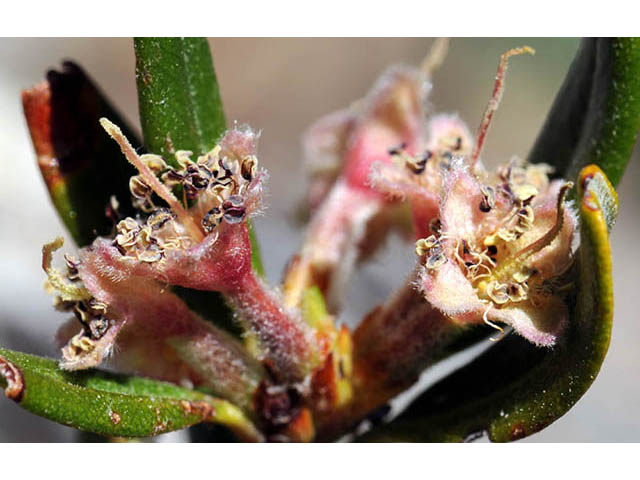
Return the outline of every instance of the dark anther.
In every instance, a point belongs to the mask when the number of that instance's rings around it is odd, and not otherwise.
[[[228,223],[233,224],[241,222],[244,218],[246,211],[242,197],[237,195],[233,195],[228,198],[222,205],[222,209],[224,213],[224,220]]]
[[[484,213],[486,213],[490,211],[491,209],[491,207],[485,199],[484,199],[480,202],[479,207],[480,211],[481,211]]]
[[[198,173],[190,176],[190,180],[192,185],[197,189],[204,189],[208,187],[209,181],[206,177]]]
[[[461,149],[462,145],[462,137],[458,136],[456,139],[456,142],[453,148],[455,151],[459,151]]]
[[[162,178],[164,182],[172,184],[176,184],[182,182],[184,178],[184,176],[175,170],[171,169],[166,172],[162,175]]]
[[[161,208],[157,210],[147,218],[147,225],[151,226],[152,230],[158,230],[162,228],[169,220],[175,218],[175,214],[166,208]]]
[[[87,307],[85,303],[83,302],[77,302],[73,311],[74,314],[79,321],[84,324],[87,320],[88,316],[89,316]]]
[[[124,247],[120,245],[117,241],[114,240],[112,243],[113,247],[114,245],[122,256],[126,255],[126,251]]]
[[[497,254],[498,250],[496,246],[494,245],[490,245],[488,248],[488,253],[490,256],[494,256]]]
[[[224,159],[220,158],[218,162],[220,169],[224,171],[224,175],[217,180],[221,180],[219,181],[229,178],[233,176],[233,173],[231,169],[225,164]]]
[[[205,215],[202,221],[202,225],[204,230],[208,233],[212,232],[219,223],[222,217],[222,213],[220,207],[214,207]]]
[[[150,186],[139,176],[134,176],[130,178],[129,187],[132,195],[137,198],[146,198],[152,191]]]
[[[420,156],[415,159],[416,160],[407,161],[407,165],[413,173],[417,174],[421,174],[425,169],[428,161],[434,154],[428,150]]]
[[[264,380],[259,386],[254,397],[255,409],[265,426],[265,431],[271,435],[282,434],[284,430],[290,422],[296,418],[300,410],[302,399],[300,393],[293,388],[289,388],[281,386],[268,385]]]
[[[495,192],[493,188],[489,186],[482,186],[481,189],[482,196],[483,198],[479,206],[480,211],[486,213],[490,211],[495,205]]]
[[[242,161],[241,166],[241,175],[243,179],[249,182],[252,181],[256,171],[257,165],[256,161],[254,157],[250,157]]]
[[[440,219],[436,218],[430,221],[429,228],[430,232],[436,235],[440,234],[441,228],[441,223]]]
[[[89,322],[89,328],[91,335],[92,339],[97,340],[103,337],[109,327],[109,320],[102,316],[100,316],[93,319]]]

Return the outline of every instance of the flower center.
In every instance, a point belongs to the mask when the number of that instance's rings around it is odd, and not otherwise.
[[[520,238],[535,227],[535,215],[531,203],[538,194],[538,187],[522,178],[518,180],[513,178],[512,166],[500,176],[505,182],[495,187],[481,186],[482,200],[478,207],[485,214],[497,209],[495,196],[500,195],[509,199],[510,208],[496,221],[494,212],[493,228],[487,234],[479,233],[475,238],[461,238],[454,232],[432,231],[432,235],[416,242],[416,252],[429,273],[435,271],[448,261],[455,263],[474,287],[480,299],[498,306],[530,300],[535,303],[537,295],[554,293],[555,279],[545,279],[531,261],[533,255],[548,246],[557,238],[563,227],[566,192],[572,187],[572,183],[565,183],[560,189],[557,200],[555,222],[549,230],[535,241],[522,247]],[[538,167],[534,165],[532,173],[536,175],[540,174]],[[477,230],[487,230],[482,223]]]

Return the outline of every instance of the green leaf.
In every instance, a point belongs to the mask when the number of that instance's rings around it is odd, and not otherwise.
[[[104,435],[126,437],[144,437],[177,430],[202,422],[218,423],[228,427],[243,439],[256,441],[261,440],[261,436],[239,408],[228,402],[171,384],[133,376],[117,375],[96,370],[77,372],[61,371],[52,360],[0,348],[0,387],[5,388],[6,395],[28,411],[65,425],[85,431]]]
[[[620,181],[634,146],[640,123],[640,38],[589,38],[583,40],[544,125],[529,156],[530,162],[543,162],[555,166],[558,177],[575,178],[580,170],[587,165],[596,164],[602,169],[614,186]]]
[[[136,172],[122,155],[117,145],[109,139],[98,123],[100,117],[107,116],[121,126],[124,132],[136,146],[142,145],[133,131],[98,88],[79,66],[71,62],[65,62],[61,71],[48,71],[47,81],[31,89],[22,92],[23,108],[37,156],[39,166],[55,207],[76,243],[81,246],[89,244],[96,236],[110,233],[113,223],[104,213],[111,195],[115,195],[120,205],[121,212],[126,215],[133,213],[128,188],[129,177]]]
[[[509,335],[476,359],[445,378],[424,392],[396,419],[371,431],[362,438],[369,441],[461,441],[472,438],[485,431],[492,441],[510,441],[525,437],[539,431],[566,413],[584,394],[596,377],[609,346],[613,314],[613,293],[608,232],[617,214],[617,198],[614,189],[598,167],[590,166],[583,169],[578,179],[581,226],[581,245],[577,259],[577,272],[578,292],[572,306],[569,329],[562,342],[553,349],[539,349],[517,335]]]
[[[206,38],[152,38],[135,38],[136,70],[140,116],[146,146],[152,151],[163,156],[169,161],[174,161],[172,154],[177,150],[190,150],[197,155],[204,154],[213,148],[225,130],[226,122],[209,47]]]

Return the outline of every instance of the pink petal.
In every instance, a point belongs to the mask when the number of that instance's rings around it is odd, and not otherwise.
[[[454,239],[472,239],[476,238],[479,225],[485,220],[484,215],[478,207],[482,199],[480,185],[461,163],[454,163],[444,180],[444,193],[441,205],[441,212],[442,232]]]
[[[224,397],[239,402],[247,402],[246,395],[258,384],[261,367],[245,354],[238,342],[194,314],[183,301],[170,291],[167,286],[150,279],[136,276],[123,276],[105,275],[104,257],[94,249],[82,251],[82,262],[79,269],[84,284],[95,298],[109,306],[109,316],[115,323],[103,338],[112,344],[115,339],[115,364],[127,371],[134,372],[177,383],[189,382],[197,386],[205,386]]]
[[[463,275],[459,267],[448,261],[435,271],[428,271],[424,269],[421,275],[422,287],[426,300],[442,312],[457,321],[466,321],[477,322],[482,321],[481,315],[486,306],[478,297],[476,292],[469,280]]]
[[[471,154],[473,146],[474,138],[465,122],[459,118],[458,114],[436,114],[430,120],[428,126],[428,136],[429,140],[427,148],[433,150],[437,150],[440,145],[443,138],[451,138],[460,137],[461,141],[461,146],[459,150],[455,152],[458,155],[467,156]]]
[[[493,308],[487,313],[490,320],[503,322],[513,327],[516,332],[531,342],[539,346],[549,347],[554,346],[566,326],[568,319],[568,309],[565,303],[559,297],[547,297],[536,308],[527,302],[511,307],[506,307],[499,309]]]

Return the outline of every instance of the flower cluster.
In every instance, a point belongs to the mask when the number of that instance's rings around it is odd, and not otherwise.
[[[101,123],[139,173],[130,179],[130,192],[141,214],[118,220],[112,237],[99,237],[89,247],[82,249],[78,260],[67,258],[67,278],[51,267],[51,252],[61,246],[60,240],[45,246],[45,267],[61,308],[74,311],[83,328],[75,334],[76,323],[63,327],[58,337],[68,343],[63,350],[63,367],[69,370],[99,365],[113,350],[117,351],[114,361],[120,366],[166,380],[206,386],[241,405],[249,405],[260,383],[264,381],[296,385],[305,379],[313,367],[322,360],[313,330],[303,320],[297,308],[284,308],[278,293],[269,289],[252,269],[247,219],[258,210],[265,173],[259,169],[256,153],[257,134],[247,128],[230,130],[211,151],[193,160],[190,151],[176,151],[174,166],[158,155],[138,155],[118,127],[103,118]],[[256,343],[256,348],[248,349],[230,335],[200,318],[167,287],[174,285],[199,290],[221,292],[234,309],[237,322]]]
[[[563,277],[571,265],[577,222],[573,210],[565,205],[565,195],[572,185],[561,180],[550,181],[551,168],[545,164],[527,165],[514,159],[493,173],[487,171],[480,160],[481,147],[502,94],[508,56],[533,52],[527,47],[507,51],[501,58],[493,96],[485,113],[477,138],[473,141],[465,124],[455,115],[438,115],[430,121],[427,148],[415,156],[401,148],[389,151],[395,162],[374,164],[370,178],[375,187],[389,196],[409,200],[412,206],[417,254],[422,265],[417,282],[428,302],[454,321],[464,323],[483,321],[501,330],[493,321],[506,323],[535,344],[549,346],[554,344],[566,321],[567,309],[561,299],[563,288],[567,283]]]
[[[76,318],[59,331],[64,369],[74,370],[97,366],[112,354],[117,367],[177,383],[204,388],[254,414],[269,438],[312,438],[315,429],[326,436],[341,422],[334,415],[360,419],[416,380],[425,367],[436,361],[462,326],[488,324],[504,333],[503,323],[536,345],[551,347],[558,342],[569,318],[564,298],[571,284],[571,268],[577,244],[577,219],[567,195],[573,184],[553,178],[550,166],[512,160],[492,172],[485,167],[479,155],[503,90],[508,57],[533,51],[526,47],[505,52],[500,61],[494,91],[475,138],[457,114],[426,115],[431,74],[442,52],[428,58],[421,67],[395,67],[386,71],[363,100],[314,124],[305,137],[305,151],[314,168],[308,201],[312,215],[304,245],[287,270],[282,293],[268,287],[253,269],[248,219],[259,211],[266,173],[258,166],[256,133],[248,128],[232,128],[211,151],[195,157],[192,151],[178,150],[169,159],[153,154],[138,155],[119,128],[104,118],[99,121],[138,172],[129,180],[129,190],[138,213],[135,217],[116,218],[112,235],[97,238],[76,257],[65,256],[65,274],[52,267],[52,253],[63,245],[61,238],[43,247],[43,264],[57,309],[73,313]],[[372,254],[390,228],[411,223],[418,263],[403,286],[367,316],[353,334],[345,327],[339,328],[333,323],[354,265]],[[244,337],[239,339],[196,314],[172,287],[220,293],[231,308]]]

